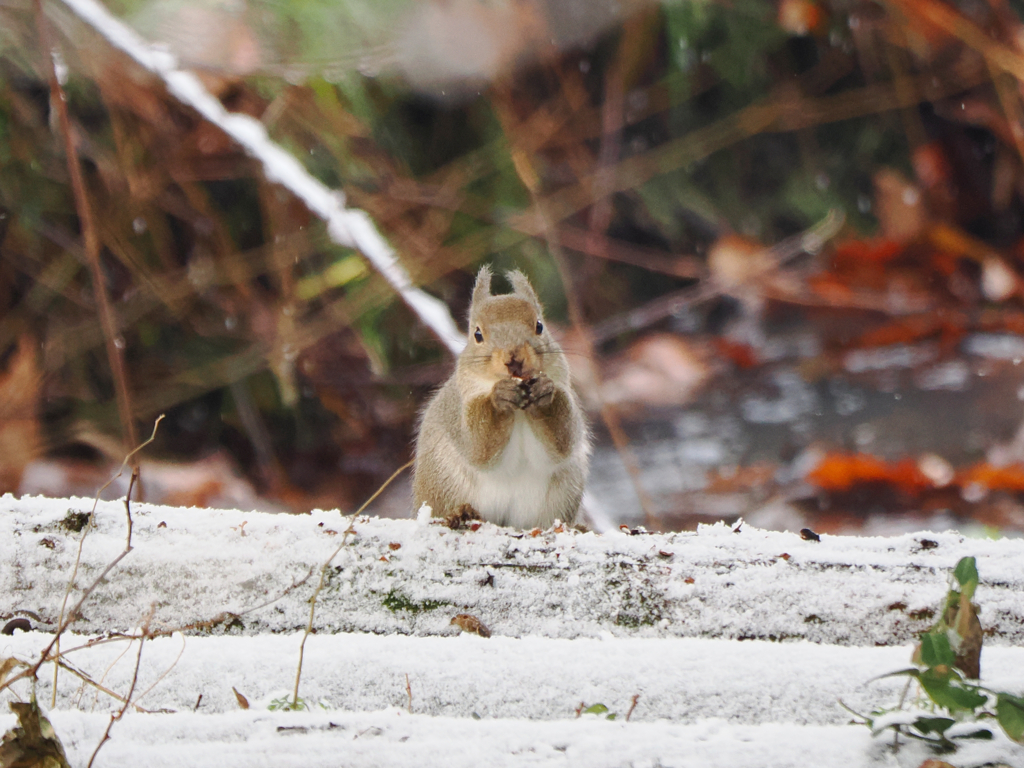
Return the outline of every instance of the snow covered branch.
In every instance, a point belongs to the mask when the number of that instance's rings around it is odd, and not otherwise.
[[[976,555],[982,580],[978,596],[988,643],[1024,643],[1024,571],[1024,540],[969,540],[955,533],[907,535],[893,538],[823,537],[819,543],[791,534],[705,525],[696,533],[655,534],[525,533],[485,525],[475,532],[454,531],[410,520],[358,519],[351,542],[336,557],[318,601],[315,631],[453,635],[452,616],[472,613],[497,635],[563,638],[615,636],[800,640],[862,646],[907,644],[933,622],[951,569],[962,555]],[[245,634],[303,629],[308,619],[310,586],[292,589],[335,550],[345,523],[337,511],[298,516],[134,505],[134,551],[83,608],[73,631],[92,633],[130,630],[157,603],[152,629],[192,626],[224,613],[241,614],[281,593],[285,597],[232,623]],[[0,552],[7,567],[0,572],[0,615],[37,615],[42,629],[54,627],[78,535],[62,528],[69,501],[3,498],[0,507]],[[123,546],[123,511],[113,502],[101,503],[79,567],[82,581],[89,582]],[[88,510],[92,501],[71,500],[72,511]]]
[[[85,603],[63,650],[76,672],[38,681],[39,694],[59,703],[50,716],[74,764],[84,764],[100,740],[128,690],[144,691],[131,704],[167,714],[125,716],[100,754],[103,766],[256,764],[332,766],[343,753],[348,765],[468,768],[512,755],[503,765],[584,765],[614,768],[632,763],[725,767],[839,765],[866,768],[893,764],[866,728],[852,725],[837,699],[862,712],[900,694],[902,680],[877,678],[907,665],[914,634],[930,626],[946,592],[949,571],[965,553],[976,556],[982,581],[976,594],[986,635],[981,674],[1004,690],[1021,691],[1024,633],[1024,541],[966,539],[954,533],[922,533],[891,538],[822,537],[817,543],[789,534],[717,525],[682,534],[526,533],[485,525],[476,531],[454,531],[412,520],[360,519],[329,570],[306,651],[302,696],[312,712],[267,711],[290,693],[313,585],[307,576],[338,548],[346,520],[336,511],[299,516],[133,505],[133,551]],[[0,506],[0,616],[27,616],[40,631],[5,637],[5,653],[15,660],[39,657],[56,625],[60,598],[90,501],[4,497]],[[124,546],[121,505],[103,501],[83,550],[80,580],[87,585]],[[970,742],[957,755],[959,765],[1019,764],[1023,748],[999,733],[991,742]],[[450,619],[470,613],[492,629],[490,638],[458,634]],[[148,620],[145,663],[139,667],[125,645]],[[574,712],[597,703],[619,716],[615,722]],[[901,752],[901,765],[920,765],[926,756],[913,745]],[[251,709],[240,711],[235,691],[244,694]],[[13,727],[13,717],[0,714],[0,729]],[[630,723],[623,718],[634,699],[638,703]],[[198,629],[161,636],[192,623]]]
[[[164,82],[170,94],[225,132],[249,154],[261,163],[268,180],[279,183],[303,201],[311,212],[326,222],[329,235],[335,243],[359,250],[398,293],[411,310],[434,332],[450,351],[457,354],[465,343],[445,304],[414,285],[395,253],[365,212],[346,207],[343,193],[331,189],[315,178],[290,154],[271,139],[260,122],[246,115],[231,113],[206,89],[194,74],[180,68],[173,54],[152,46],[95,0],[61,0],[65,5],[109,43]]]

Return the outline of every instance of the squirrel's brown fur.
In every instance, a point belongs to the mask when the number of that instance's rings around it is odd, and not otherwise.
[[[506,274],[514,289],[513,294],[491,295],[491,270],[485,266],[478,273],[470,307],[468,344],[459,357],[456,370],[431,399],[422,416],[417,439],[413,487],[416,505],[428,504],[436,517],[449,517],[468,503],[483,519],[498,524],[525,528],[549,526],[557,519],[571,525],[577,520],[590,453],[589,433],[583,411],[571,386],[566,356],[543,323],[542,308],[527,278],[517,270]]]

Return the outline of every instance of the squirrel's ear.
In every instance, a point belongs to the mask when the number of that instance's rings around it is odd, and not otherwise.
[[[512,285],[515,293],[528,300],[539,309],[541,304],[527,277],[520,270],[515,270],[506,273],[506,276]]]
[[[471,304],[477,306],[481,305],[485,299],[491,296],[491,281],[492,273],[488,265],[484,265],[479,270],[477,276],[472,295]]]

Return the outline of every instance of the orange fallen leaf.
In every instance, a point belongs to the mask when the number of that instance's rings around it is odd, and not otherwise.
[[[916,461],[908,458],[894,463],[889,463],[868,454],[836,454],[828,454],[806,477],[807,481],[825,490],[836,491],[847,491],[856,484],[874,482],[891,483],[908,492],[917,493],[933,486],[932,482],[921,471]]]
[[[232,687],[237,702],[240,708],[247,711],[250,707],[250,705],[246,697],[242,694],[234,687]]]
[[[990,490],[999,490],[1015,492],[1024,492],[1024,464],[1013,464],[1002,467],[998,467],[982,462],[956,472],[953,482],[962,488],[975,483]]]
[[[738,343],[721,337],[717,337],[712,340],[712,344],[720,357],[727,359],[742,369],[755,368],[759,363],[757,352],[750,345]]]

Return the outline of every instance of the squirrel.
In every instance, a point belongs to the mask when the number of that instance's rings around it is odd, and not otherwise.
[[[413,487],[416,506],[430,505],[433,516],[450,520],[479,518],[498,525],[523,528],[550,527],[556,519],[572,526],[578,517],[590,455],[590,434],[581,404],[571,386],[567,357],[544,324],[541,305],[527,277],[517,270],[505,273],[514,290],[513,294],[491,295],[491,269],[484,265],[477,274],[469,312],[467,345],[458,358],[455,371],[433,396],[422,413],[416,441]]]

